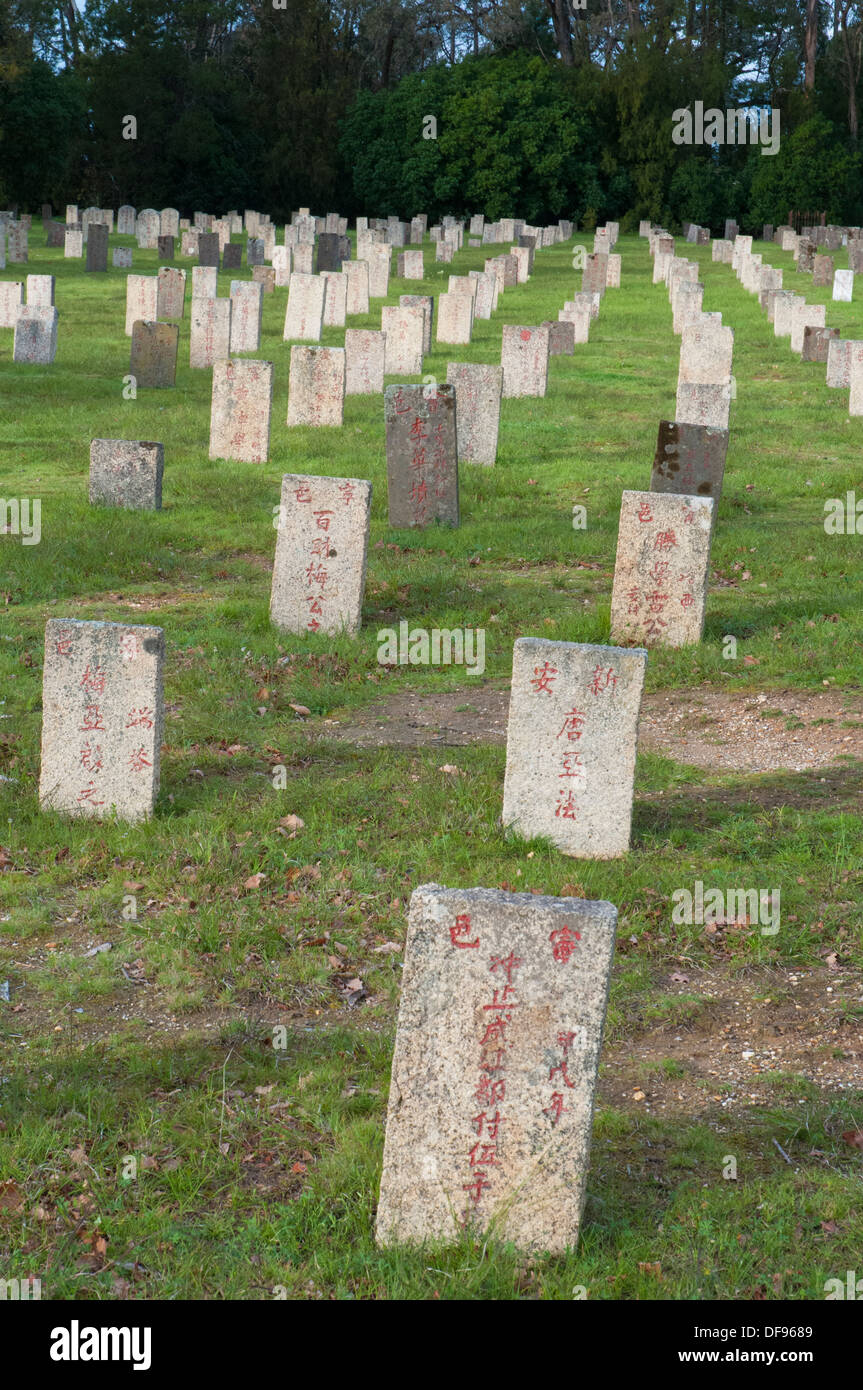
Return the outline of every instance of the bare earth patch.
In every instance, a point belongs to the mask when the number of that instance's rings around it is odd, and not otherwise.
[[[863,693],[855,691],[742,692],[705,686],[694,690],[660,692],[646,696],[642,704],[638,747],[713,771],[751,773],[785,770],[798,771],[822,767],[839,758],[863,759]],[[363,746],[461,746],[505,743],[509,700],[509,687],[488,683],[455,692],[428,694],[405,691],[388,696],[346,721],[326,720],[308,726],[310,733],[323,734]]]

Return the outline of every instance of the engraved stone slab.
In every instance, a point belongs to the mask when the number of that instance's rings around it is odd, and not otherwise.
[[[229,459],[250,462],[264,462],[268,459],[273,379],[273,366],[272,362],[245,359],[216,361],[213,367],[209,459]]]
[[[549,350],[549,328],[514,325],[504,325],[502,331],[502,346],[501,363],[503,370],[503,397],[546,396]]]
[[[90,448],[89,499],[90,503],[136,510],[157,510],[161,508],[164,455],[164,446],[160,443],[106,439],[93,439]]]
[[[385,333],[375,330],[345,329],[345,395],[381,393],[384,388],[385,360]]]
[[[458,475],[456,432],[456,390],[450,385],[430,386],[392,385],[385,389],[385,410],[389,524],[394,527],[424,527],[436,522],[457,526],[459,522]]]
[[[447,383],[455,387],[456,399],[458,461],[468,461],[485,465],[493,465],[496,459],[503,378],[503,370],[500,366],[469,363],[447,363]]]
[[[372,485],[368,480],[297,475],[283,475],[270,606],[271,621],[279,628],[292,633],[321,632],[330,636],[344,632],[352,636],[360,630],[368,547]]]
[[[703,631],[709,568],[710,544],[715,504],[712,498],[623,490],[611,607],[611,631],[614,642],[677,647],[699,642]]]

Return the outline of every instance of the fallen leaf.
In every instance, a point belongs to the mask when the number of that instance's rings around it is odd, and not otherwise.
[[[9,1179],[0,1184],[0,1211],[16,1212],[22,1208],[24,1200],[23,1195],[13,1179]]]
[[[400,953],[403,947],[397,943],[388,941],[372,949],[376,953],[388,954],[392,953]]]
[[[259,888],[267,876],[265,873],[260,872],[251,876],[245,881],[244,886],[246,889],[255,890]]]
[[[654,1262],[638,1262],[638,1268],[639,1272],[647,1274],[657,1278],[661,1278],[661,1261]]]
[[[841,1133],[843,1140],[850,1145],[855,1146],[863,1150],[863,1130],[849,1131]]]
[[[309,716],[311,713],[310,709],[297,703],[289,702],[289,707],[300,716]]]
[[[279,825],[289,830],[298,830],[304,828],[305,822],[298,816],[294,814],[289,814],[279,820]]]

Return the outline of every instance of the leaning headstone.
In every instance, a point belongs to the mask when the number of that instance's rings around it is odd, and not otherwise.
[[[133,324],[130,363],[130,373],[134,378],[138,388],[165,389],[175,387],[179,331],[179,326],[174,323],[151,322],[138,320]]]
[[[525,1252],[547,1251],[560,1256],[577,1244],[588,1174],[593,1107],[618,913],[611,903],[424,884],[412,892],[375,1231],[378,1245],[454,1242],[487,1232]]]
[[[186,274],[184,270],[172,267],[160,267],[157,278],[158,285],[157,296],[157,317],[161,320],[176,320],[184,318]]]
[[[209,454],[209,459],[225,459],[258,463],[266,462],[268,458],[272,401],[273,366],[271,362],[245,359],[233,360],[217,360],[213,368]]]
[[[611,606],[611,633],[613,642],[675,647],[700,642],[704,623],[711,536],[715,504],[712,498],[623,490]]]
[[[385,410],[389,524],[393,527],[424,527],[435,522],[459,526],[459,511],[455,389],[451,385],[391,385],[385,389]]]
[[[321,337],[326,290],[326,282],[324,277],[295,272],[291,275],[283,336],[285,341],[296,340],[319,341]]]
[[[190,319],[190,367],[194,369],[204,369],[212,367],[218,362],[229,357],[231,332],[232,302],[229,298],[193,298]]]
[[[136,510],[157,510],[161,508],[164,455],[164,446],[160,443],[106,439],[93,439],[90,448],[89,499],[90,503]]]
[[[134,822],[150,817],[158,790],[160,751],[162,745],[164,634],[162,628],[106,622],[89,622],[70,619],[50,619],[46,624],[43,680],[40,803],[43,810],[55,810],[76,816],[107,817],[115,813],[120,820]]]
[[[288,426],[342,426],[343,412],[345,389],[345,350],[341,348],[313,347],[293,345],[290,353],[289,396],[287,422]]]
[[[458,462],[467,461],[485,465],[493,465],[496,459],[503,378],[503,370],[500,366],[459,362],[447,364],[447,383],[455,388],[456,400]]]
[[[58,310],[53,307],[37,307],[25,305],[19,308],[14,327],[13,352],[13,362],[32,365],[48,365],[53,363],[56,354],[57,342]]]
[[[323,326],[328,327],[344,327],[346,319],[347,291],[347,277],[345,273],[340,271],[322,273],[326,286],[323,319]]]
[[[282,481],[270,607],[271,622],[281,630],[298,634],[322,632],[326,635],[355,634],[360,630],[368,546],[372,485],[369,481],[351,478],[284,475]],[[316,349],[295,348],[291,351],[310,352]]]
[[[666,421],[660,421],[650,485],[651,492],[680,494],[713,497],[717,508],[721,496],[729,434],[728,429],[716,429],[705,426]]]
[[[425,332],[426,314],[422,305],[410,306],[383,306],[381,313],[381,329],[385,336],[385,372],[389,375],[419,375],[422,371],[423,347]]]
[[[384,387],[385,361],[385,333],[376,330],[346,329],[345,336],[345,395],[382,393]]]
[[[502,821],[524,837],[545,836],[563,853],[585,858],[610,858],[625,854],[629,847],[639,708],[647,660],[647,652],[522,637],[514,645]]]
[[[134,323],[138,321],[154,322],[158,317],[158,278],[154,276],[129,275],[126,280],[126,310],[125,335],[131,337]]]
[[[504,325],[502,331],[502,347],[501,364],[503,368],[503,397],[546,396],[549,350],[549,329],[541,327],[528,327],[517,325]]]

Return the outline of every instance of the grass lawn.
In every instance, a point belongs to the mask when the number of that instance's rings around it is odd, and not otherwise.
[[[12,365],[12,330],[0,330],[0,493],[42,500],[41,543],[0,535],[0,979],[10,986],[0,1005],[0,1278],[41,1278],[44,1298],[360,1298],[823,1299],[825,1280],[861,1268],[863,1135],[862,763],[848,758],[813,772],[707,771],[652,752],[639,757],[632,851],[623,861],[580,862],[500,829],[505,749],[484,740],[468,747],[363,745],[338,737],[338,726],[397,694],[465,693],[507,683],[516,636],[606,642],[621,489],[648,489],[658,421],[673,418],[679,347],[664,286],[653,286],[646,241],[622,237],[622,289],[607,292],[589,343],[551,361],[547,398],[503,401],[497,466],[461,468],[461,528],[413,533],[387,527],[383,400],[347,397],[343,429],[286,428],[289,347],[281,340],[287,291],[265,296],[260,357],[276,363],[270,461],[264,466],[207,460],[211,372],[188,369],[189,282],[176,388],[123,399],[125,271],[90,274],[52,249],[35,223],[27,267],[6,266],[2,280],[52,272],[60,318],[57,362],[48,368]],[[421,882],[603,897],[619,907],[619,935],[582,1241],[566,1258],[526,1257],[497,1243],[378,1252],[372,1237],[408,898]],[[705,284],[704,305],[734,327],[736,384],[724,494],[718,511],[704,641],[698,648],[650,652],[646,692],[718,688],[757,695],[863,689],[862,537],[825,534],[824,501],[862,487],[863,420],[848,418],[846,392],[826,389],[824,365],[802,363],[711,248],[687,246]],[[49,616],[160,624],[167,634],[165,745],[157,813],[143,826],[68,820],[38,811],[42,643]],[[268,624],[275,510],[283,472],[371,478],[372,533],[362,631],[356,639],[288,638]],[[572,243],[539,251],[530,283],[508,290],[468,348],[433,349],[423,371],[444,381],[448,360],[500,361],[501,324],[552,320],[577,285]],[[162,441],[166,449],[163,511],[137,514],[88,506],[89,443],[95,436]],[[722,888],[782,888],[781,931],[673,924],[671,893],[698,880]],[[487,671],[379,666],[377,632],[406,620],[418,628],[484,628]],[[390,280],[390,293],[438,293],[500,248],[465,249],[441,266],[427,242],[425,283]],[[812,302],[830,301],[776,246],[755,245]],[[862,338],[860,305],[829,302],[827,323]],[[133,273],[157,273],[158,255],[135,249]],[[779,1050],[798,1031],[793,1067],[770,1053]],[[379,327],[379,300],[350,327]],[[830,1017],[807,1052],[806,1031],[820,1013]],[[587,530],[572,529],[574,504],[587,507]],[[250,271],[220,273],[219,294]],[[324,329],[323,344],[342,345],[343,330]]]

